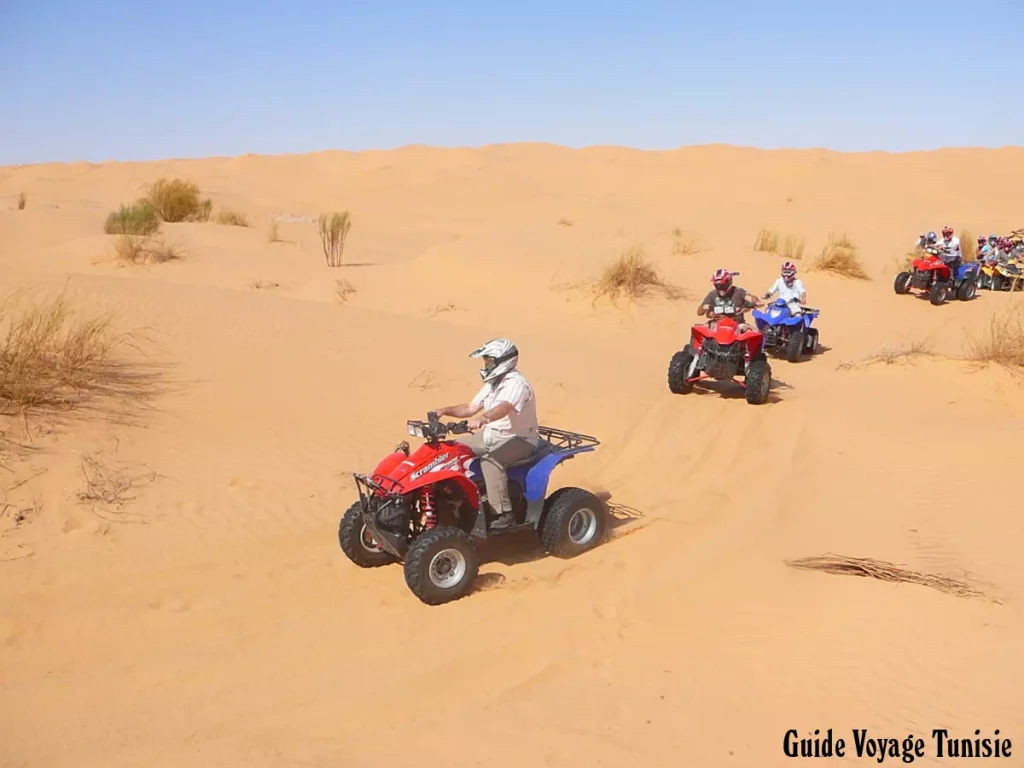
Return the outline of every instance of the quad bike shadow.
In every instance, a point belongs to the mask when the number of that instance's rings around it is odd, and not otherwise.
[[[353,563],[367,569],[402,562],[407,586],[424,604],[436,605],[458,599],[471,592],[481,563],[481,545],[496,539],[530,531],[546,553],[562,558],[576,557],[599,545],[609,525],[610,516],[604,500],[584,489],[566,486],[548,494],[549,477],[556,466],[580,454],[594,451],[600,443],[595,437],[543,426],[539,428],[541,443],[529,457],[506,468],[515,523],[499,530],[490,527],[480,461],[471,448],[448,435],[469,433],[467,422],[443,423],[431,412],[427,421],[407,421],[408,433],[425,441],[414,453],[404,440],[368,474],[353,474],[359,497],[341,517],[338,536],[341,549]]]

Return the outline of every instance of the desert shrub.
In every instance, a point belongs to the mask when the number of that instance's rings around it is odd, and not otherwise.
[[[846,277],[866,280],[870,279],[859,258],[859,248],[845,235],[833,234],[829,234],[828,241],[817,258],[811,265],[810,270],[815,271],[826,271]]]
[[[647,259],[644,249],[638,245],[625,250],[619,257],[605,268],[593,287],[594,298],[607,297],[614,300],[621,296],[634,300],[645,296],[656,290],[669,298],[679,298],[682,294],[680,289],[668,283],[660,276],[655,268]]]
[[[217,214],[215,221],[220,225],[230,226],[249,227],[249,223],[245,215],[234,211],[222,211]]]
[[[181,260],[182,256],[179,250],[167,242],[132,234],[123,234],[118,236],[114,246],[116,261],[126,265],[143,265],[165,263],[171,261]]]
[[[17,201],[17,206],[18,210],[24,210],[27,204],[27,195],[23,192],[18,194]]]
[[[195,222],[208,220],[212,209],[212,202],[208,199],[201,199],[199,186],[186,180],[161,178],[153,183],[142,201],[152,206],[164,222]]]
[[[277,221],[272,221],[268,230],[267,237],[267,241],[271,243],[280,242],[279,229],[279,225]]]
[[[156,233],[160,227],[160,218],[155,207],[146,203],[138,202],[127,206],[123,205],[116,211],[111,212],[107,217],[104,226],[104,233],[109,234],[148,235]]]
[[[778,231],[767,229],[761,229],[758,234],[754,246],[755,251],[765,252],[784,257],[788,260],[798,260],[802,259],[805,247],[805,240],[789,234],[781,235]]]
[[[754,250],[762,252],[774,253],[778,250],[779,236],[776,231],[767,229],[760,229],[754,243]]]
[[[675,238],[672,250],[673,255],[682,256],[687,256],[696,254],[702,251],[703,248],[698,238],[694,237],[684,237],[680,231],[676,230]]]
[[[0,303],[0,394],[0,407],[8,414],[46,407],[72,406],[87,390],[95,389],[101,384],[110,351],[115,340],[109,316],[102,315],[76,319],[67,298],[62,296],[20,309],[9,298]]]
[[[343,278],[336,281],[336,296],[339,302],[343,303],[347,301],[350,297],[358,292],[358,290],[351,282]]]
[[[980,339],[969,340],[969,360],[985,364],[996,364],[1012,370],[1024,369],[1024,309],[1017,307],[992,316],[987,334]]]
[[[333,267],[341,266],[345,241],[351,227],[351,216],[347,210],[341,213],[321,214],[318,220],[319,230],[324,253],[328,266]]]

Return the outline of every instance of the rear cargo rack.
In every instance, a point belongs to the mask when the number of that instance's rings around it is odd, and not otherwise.
[[[581,448],[593,448],[601,443],[597,438],[587,435],[545,426],[538,426],[538,434],[553,447],[555,451],[573,450]]]

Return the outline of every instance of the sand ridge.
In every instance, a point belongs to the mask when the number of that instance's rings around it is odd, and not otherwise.
[[[657,153],[610,147],[571,150],[549,145],[504,145],[455,151],[411,146],[394,151],[0,168],[0,275],[7,286],[46,295],[63,289],[78,308],[111,311],[123,329],[146,328],[145,362],[161,368],[166,389],[131,420],[32,421],[33,453],[4,462],[6,503],[32,512],[0,535],[0,738],[5,766],[665,765],[782,766],[785,729],[868,728],[877,736],[1000,730],[1024,745],[1021,593],[1019,483],[990,461],[1018,450],[1024,399],[1013,375],[957,360],[995,312],[1021,306],[1019,294],[991,294],[939,307],[891,292],[896,265],[922,228],[1009,232],[1024,205],[1024,149],[957,150],[899,155],[697,147]],[[468,397],[480,381],[468,351],[497,334],[520,344],[523,370],[538,389],[541,422],[599,436],[600,450],[559,467],[552,482],[608,492],[617,519],[607,543],[575,561],[543,557],[528,539],[491,548],[475,593],[440,609],[419,604],[396,569],[357,570],[337,548],[337,519],[355,497],[350,472],[368,470],[428,408]],[[739,283],[761,294],[777,276],[781,258],[751,249],[765,226],[807,239],[801,273],[820,316],[822,353],[800,364],[772,363],[777,387],[764,407],[710,390],[682,397],[667,392],[668,358],[686,341],[697,301],[719,265],[740,270]],[[163,225],[185,258],[165,264],[127,268],[112,262],[103,218],[159,176],[190,177],[219,208],[243,212],[251,228],[199,223]],[[797,571],[782,561],[831,551],[885,560],[978,584],[993,600],[959,598],[920,586]],[[689,298],[595,303],[577,287],[636,244]],[[97,457],[140,479],[135,498],[121,509],[82,501],[84,457]],[[871,281],[806,271],[830,232],[845,232],[858,244]],[[343,268],[326,268],[312,216],[347,207],[354,215]],[[936,355],[870,362],[879,349],[925,338]],[[700,244],[696,254],[673,255],[677,229]],[[338,301],[339,278],[356,290]],[[265,237],[276,219],[280,241]]]

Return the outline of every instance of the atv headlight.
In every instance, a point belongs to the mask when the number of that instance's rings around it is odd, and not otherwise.
[[[421,439],[425,437],[424,435],[423,426],[420,424],[409,422],[407,423],[408,429],[408,434],[414,437],[421,438]]]

